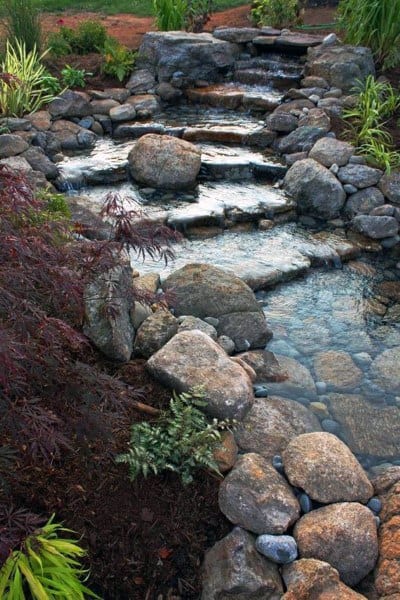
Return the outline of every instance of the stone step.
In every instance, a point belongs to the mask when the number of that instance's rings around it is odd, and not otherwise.
[[[244,69],[235,71],[234,77],[237,82],[249,85],[255,85],[270,86],[276,89],[287,89],[288,87],[292,87],[301,80],[301,75],[289,75],[284,73],[280,73],[272,71],[267,71],[260,69]]]
[[[280,55],[267,55],[267,57],[264,55],[236,61],[235,66],[235,70],[259,69],[270,72],[285,73],[289,75],[296,75],[301,76],[304,69],[303,65],[299,61],[298,59],[292,59],[289,57],[283,57]]]
[[[252,90],[243,86],[228,84],[219,84],[200,88],[193,88],[186,91],[187,97],[190,102],[202,104],[206,104],[210,106],[232,110],[242,109],[259,112],[272,111],[281,104],[282,94],[268,90],[258,89]]]

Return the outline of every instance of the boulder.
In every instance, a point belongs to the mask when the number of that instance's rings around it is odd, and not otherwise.
[[[338,571],[326,562],[314,559],[300,559],[291,564],[285,566],[282,571],[282,575],[288,592],[283,595],[282,600],[362,600],[366,597],[356,592],[344,584],[340,580]]]
[[[347,352],[330,350],[332,351],[319,352],[314,355],[314,369],[316,380],[325,382],[328,388],[332,388],[338,390],[352,389],[358,386],[361,382],[363,378],[363,373],[361,369],[357,367],[350,355]]]
[[[375,574],[375,584],[377,592],[382,596],[397,600],[400,595],[400,571],[399,567],[400,563],[400,484],[397,480],[386,492],[381,498],[382,502],[382,511],[379,513],[382,520],[382,525],[379,530],[379,559]]]
[[[386,391],[394,393],[400,393],[400,372],[399,368],[400,360],[400,346],[385,350],[376,357],[372,363],[370,369],[371,375],[377,384]]]
[[[346,445],[333,434],[325,432],[315,432],[300,435],[289,442],[282,455],[285,472],[291,484],[302,489],[315,501],[325,503],[346,501],[350,502],[354,501],[365,502],[373,495],[373,487],[358,461]]]
[[[289,154],[298,152],[309,151],[314,145],[316,141],[325,136],[326,131],[317,127],[303,126],[297,128],[279,141],[278,146],[279,152],[283,154]]]
[[[331,172],[325,167],[312,159],[306,159],[295,162],[289,170],[284,178],[283,187],[298,203],[298,209],[301,214],[306,214],[328,220],[338,217],[345,201],[346,195],[341,184]]]
[[[258,599],[269,600],[279,600],[284,592],[277,566],[264,558],[255,550],[254,538],[250,533],[239,527],[235,527],[232,532],[213,546],[205,555],[202,580],[202,600],[221,600],[228,597],[234,600]]]
[[[197,34],[180,31],[172,31],[170,32],[149,32],[144,35],[139,50],[136,63],[138,68],[146,69],[154,75],[159,82],[177,79],[177,73],[181,74],[178,79],[193,83],[197,80],[216,81],[227,68],[232,67],[240,52],[239,46],[224,40],[219,40],[208,33]]]
[[[350,143],[341,141],[330,137],[323,137],[316,142],[309,152],[309,158],[314,159],[321,164],[328,168],[335,164],[340,167],[346,165],[354,152],[354,148]]]
[[[29,145],[21,136],[14,134],[5,133],[0,135],[0,159],[19,155],[25,151],[29,148]]]
[[[328,45],[323,44],[314,48],[309,48],[308,53],[308,60],[306,64],[306,75],[321,77],[327,81],[330,86],[342,89],[345,92],[351,92],[357,80],[363,81],[369,75],[375,75],[375,68],[372,54],[369,48],[338,44]]]
[[[274,354],[267,350],[255,350],[246,352],[240,354],[240,358],[252,367],[256,374],[255,382],[278,382],[285,381],[288,377],[287,372],[282,370],[282,368]]]
[[[156,113],[160,110],[160,104],[158,98],[153,94],[138,94],[128,97],[127,103],[134,107],[135,110],[139,117],[150,116]]]
[[[316,416],[304,406],[296,401],[278,397],[272,396],[266,398],[256,398],[253,405],[235,432],[235,438],[240,448],[247,452],[255,452],[269,459],[283,451],[291,440],[301,434],[321,430],[320,425]]]
[[[232,468],[236,462],[238,453],[238,448],[232,432],[228,431],[225,431],[221,433],[221,438],[213,450],[213,457],[216,462],[221,473],[225,473],[232,469]]]
[[[222,335],[230,337],[235,342],[235,351],[240,352],[252,348],[264,348],[267,343],[272,337],[272,332],[268,326],[263,312],[259,310],[252,312],[234,312],[219,316],[218,335]]]
[[[382,192],[387,199],[393,204],[400,205],[400,172],[392,172],[389,174],[385,173],[379,182],[379,187]]]
[[[266,125],[270,130],[275,131],[282,133],[288,133],[295,130],[298,126],[298,121],[297,117],[289,113],[281,112],[276,110],[266,118]]]
[[[21,156],[23,156],[29,163],[33,170],[42,172],[47,179],[51,180],[56,179],[59,175],[59,170],[55,163],[52,162],[46,155],[43,150],[39,147],[30,146],[28,149],[23,152]]]
[[[85,92],[78,92],[70,90],[67,90],[60,94],[49,104],[48,109],[50,115],[54,118],[84,117],[93,114],[93,109],[90,103],[90,98]]]
[[[131,104],[125,103],[125,104],[114,106],[109,109],[109,115],[112,121],[116,122],[129,121],[134,120],[136,116],[136,111],[135,107]]]
[[[61,119],[54,122],[51,127],[51,131],[56,137],[58,142],[63,150],[72,150],[87,149],[93,147],[97,139],[96,134],[81,127],[73,122]]]
[[[311,374],[309,370],[297,360],[287,356],[275,354],[277,360],[282,374],[288,375],[279,380],[267,382],[267,387],[270,394],[287,397],[295,399],[300,396],[312,399],[316,399],[317,395],[315,384]]]
[[[399,229],[399,223],[394,217],[386,216],[358,215],[351,220],[351,227],[356,231],[373,239],[382,239],[398,235],[397,234]]]
[[[350,184],[361,189],[376,185],[379,181],[383,174],[381,170],[364,165],[355,163],[351,163],[340,168],[337,175],[342,184]]]
[[[400,410],[395,406],[374,406],[360,395],[329,394],[329,403],[331,415],[341,425],[341,436],[350,449],[356,454],[371,455],[379,457],[400,456]]]
[[[299,127],[307,126],[322,129],[326,132],[329,132],[331,128],[331,120],[325,111],[319,108],[313,108],[307,113],[300,116],[298,123]]]
[[[132,285],[132,269],[128,261],[121,263],[104,273],[98,276],[86,286],[84,294],[85,312],[85,318],[84,333],[89,337],[96,347],[112,360],[124,362],[129,360],[132,354],[134,331],[130,318],[130,312],[133,306]],[[112,313],[105,310],[108,306],[112,309]]]
[[[134,345],[134,349],[135,353],[148,358],[160,349],[177,333],[178,327],[178,321],[168,310],[158,310],[145,319],[137,330]]]
[[[233,468],[220,485],[219,494],[219,505],[222,512],[231,522],[251,531],[260,534],[268,533],[275,534],[282,534],[298,519],[300,512],[299,504],[290,487],[285,480],[266,459],[256,453],[249,453],[240,457]]]
[[[149,187],[174,190],[194,187],[201,164],[201,153],[192,143],[167,135],[147,134],[140,138],[133,147],[128,156],[130,171],[133,178]]]
[[[212,340],[217,340],[218,335],[215,327],[199,318],[191,316],[182,316],[178,318],[179,327],[178,325],[178,332],[182,331],[199,330],[203,332],[209,336]]]
[[[119,102],[111,98],[104,98],[102,99],[91,100],[91,104],[94,115],[109,115],[111,110],[121,106]]]
[[[242,418],[253,402],[252,384],[247,374],[241,366],[231,360],[217,343],[204,333],[197,330],[179,332],[147,361],[147,367],[153,377],[168,387],[180,392],[189,390],[192,386],[203,386],[205,393],[205,399],[207,403],[206,411],[212,416],[223,419],[230,418]]]
[[[135,69],[126,84],[126,88],[133,94],[137,94],[146,92],[154,88],[156,84],[155,77],[153,73],[147,69]]]
[[[294,530],[294,536],[298,545],[299,553],[301,558],[312,558],[326,562],[337,569],[343,582],[348,585],[353,586],[358,583],[374,568],[378,555],[378,545],[377,530],[374,515],[367,507],[355,502],[346,502],[329,505],[310,512],[302,517],[296,524]]]
[[[376,187],[369,187],[358,191],[348,197],[344,209],[344,215],[350,219],[361,214],[369,214],[373,209],[384,205],[384,197],[381,191]]]

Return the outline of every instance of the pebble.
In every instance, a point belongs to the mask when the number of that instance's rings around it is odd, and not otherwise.
[[[357,188],[351,184],[345,184],[343,187],[344,191],[348,194],[353,194],[357,192],[358,190],[358,188]]]
[[[321,419],[325,418],[329,418],[329,412],[327,406],[321,401],[317,402],[311,402],[309,406],[311,410],[312,410],[314,414]]]
[[[362,366],[369,366],[372,362],[372,358],[368,353],[364,352],[360,352],[360,353],[355,354],[354,353],[353,358],[357,365]]]
[[[284,535],[278,535],[264,534],[257,537],[255,546],[258,551],[272,561],[278,564],[287,564],[293,562],[298,556],[297,544],[295,540],[292,536]]]
[[[255,397],[258,398],[263,398],[268,397],[268,389],[266,386],[257,384],[253,386],[254,394]]]
[[[284,472],[284,468],[282,458],[280,455],[275,455],[272,460],[272,464],[275,469],[280,473],[283,474]]]
[[[333,163],[329,169],[335,176],[337,174],[339,170],[339,166],[335,163],[334,164]]]
[[[322,381],[319,381],[315,383],[316,388],[319,395],[325,394],[327,390],[327,385],[326,383]]]
[[[378,529],[381,523],[381,520],[379,516],[376,516],[374,517],[376,524],[377,527]]]
[[[340,426],[338,422],[333,420],[334,419],[324,419],[321,421],[321,425],[324,430],[330,433],[337,435],[340,431]]]
[[[302,492],[299,496],[298,498],[302,512],[305,514],[311,511],[313,508],[312,502],[309,496],[304,492]]]
[[[375,514],[379,514],[382,508],[382,504],[381,500],[377,497],[372,497],[368,502],[366,506]]]

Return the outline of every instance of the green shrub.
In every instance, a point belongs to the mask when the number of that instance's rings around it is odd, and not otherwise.
[[[128,463],[130,471],[130,477],[133,481],[141,472],[145,477],[150,473],[158,474],[162,471],[167,470],[178,473],[185,485],[193,480],[193,471],[198,468],[204,467],[219,473],[217,464],[213,455],[213,451],[221,438],[220,430],[227,426],[226,422],[214,419],[210,422],[200,409],[206,405],[204,401],[204,393],[198,388],[193,388],[189,392],[178,395],[174,393],[168,410],[162,413],[156,425],[146,422],[134,424],[131,429],[131,436],[128,452],[117,457],[116,461],[120,463]]]
[[[27,538],[20,549],[12,551],[0,570],[0,597],[4,600],[51,600],[55,598],[62,600],[83,600],[87,597],[98,598],[98,596],[89,590],[81,581],[88,573],[81,568],[79,560],[85,555],[85,551],[78,545],[77,540],[60,538],[61,534],[72,532],[57,523],[53,523],[53,516],[45,525]]]
[[[41,61],[46,53],[39,56],[36,50],[27,52],[24,44],[16,41],[14,47],[7,40],[5,57],[0,65],[0,71],[2,75],[0,79],[0,116],[14,116],[19,117],[37,110],[44,104],[52,100],[55,95],[48,89],[48,73]]]
[[[65,26],[61,26],[58,32],[51,34],[47,40],[47,44],[53,55],[59,57],[74,53],[82,55],[92,52],[98,53],[102,51],[108,37],[106,29],[101,23],[91,20],[87,20],[81,22],[76,30]]]
[[[20,44],[24,44],[27,52],[35,50],[40,51],[42,34],[39,14],[32,0],[4,0],[3,5],[5,12],[7,24],[8,39],[12,45],[17,40]]]
[[[279,28],[284,28],[292,26],[300,22],[301,8],[301,3],[297,0],[254,0],[251,12],[252,20],[259,26],[269,26]]]
[[[359,81],[353,91],[357,94],[357,102],[354,107],[345,109],[343,113],[343,118],[348,121],[349,135],[359,150],[367,159],[372,164],[387,171],[399,164],[400,160],[400,153],[393,151],[393,141],[391,135],[385,128],[385,123],[400,107],[400,96],[390,83],[376,80],[370,74],[363,83]]]
[[[86,81],[85,83],[85,78],[92,75],[91,73],[87,72],[83,69],[77,69],[69,65],[65,65],[61,72],[63,84],[67,87],[85,87]]]
[[[133,52],[113,38],[108,37],[105,42],[103,50],[103,56],[102,73],[117,78],[121,83],[131,72],[135,62],[136,53]]]
[[[343,31],[347,43],[370,47],[376,60],[385,68],[391,68],[400,64],[400,0],[340,0],[338,10],[338,25]]]

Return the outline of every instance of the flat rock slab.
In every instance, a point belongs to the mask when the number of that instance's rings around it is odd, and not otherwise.
[[[378,555],[378,542],[376,525],[373,513],[367,507],[355,502],[334,504],[312,511],[301,518],[296,524],[294,531],[294,536],[297,542],[300,556],[304,558],[314,558],[328,563],[337,569],[343,582],[350,586],[358,583],[374,568]]]
[[[356,366],[349,353],[342,351],[335,351],[318,352],[314,357],[314,369],[317,380],[325,382],[329,388],[340,390],[352,389],[361,383],[363,376],[363,372]]]
[[[384,351],[376,357],[372,364],[371,363],[370,372],[372,377],[378,385],[388,392],[396,393],[400,392],[400,371],[399,367],[400,361],[400,347],[395,347]]]
[[[304,406],[296,401],[274,396],[266,398],[256,398],[254,404],[241,423],[235,434],[236,441],[241,449],[247,452],[255,452],[270,459],[277,454],[281,454],[291,440],[301,434],[320,430],[320,425],[316,416]]]
[[[224,597],[239,598],[258,598],[266,600],[279,600],[283,592],[282,582],[276,565],[262,557],[255,549],[254,538],[250,533],[239,527],[235,527],[232,532],[213,546],[205,555],[203,570],[202,600],[219,600]]]
[[[260,534],[266,533],[277,534],[282,534],[298,519],[300,510],[299,504],[290,487],[285,480],[266,459],[256,453],[249,453],[240,457],[232,470],[220,485],[219,496],[219,505],[221,510],[230,521],[252,532]]]
[[[397,406],[387,406],[375,407],[361,396],[357,395],[329,394],[329,401],[330,411],[333,417],[341,426],[341,434],[344,440],[354,453],[381,457],[391,457],[400,455],[400,412]]]
[[[205,392],[205,399],[208,405],[205,409],[210,415],[221,419],[232,418],[241,419],[253,403],[253,395],[252,384],[247,374],[241,366],[231,360],[217,343],[204,333],[198,330],[184,331],[177,334],[155,354],[147,361],[147,367],[152,376],[163,384],[179,392],[187,391],[194,386],[202,386]]]
[[[314,500],[324,503],[347,501],[355,501],[366,502],[373,494],[373,488],[367,476],[358,461],[346,445],[334,435],[324,432],[301,434],[290,442],[283,453],[283,462],[286,474],[291,484],[301,488]]]

